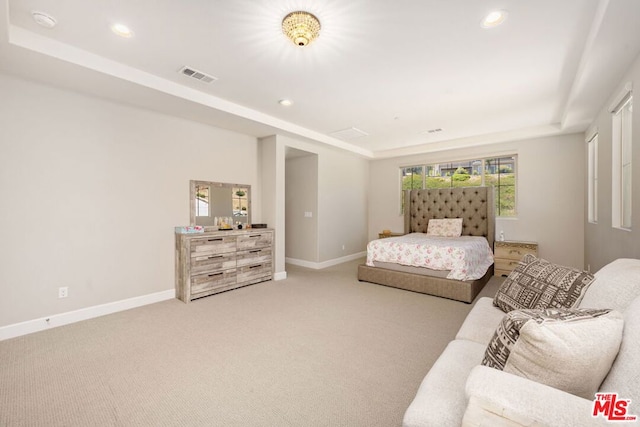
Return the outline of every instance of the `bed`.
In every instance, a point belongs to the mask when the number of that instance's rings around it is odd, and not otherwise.
[[[429,219],[462,218],[462,236],[477,236],[485,238],[489,247],[492,248],[495,234],[495,219],[492,187],[463,187],[461,188],[414,190],[406,190],[405,195],[404,218],[404,233],[426,233]],[[482,277],[472,280],[460,280],[447,278],[449,271],[440,271],[422,267],[410,267],[377,261],[374,266],[363,264],[358,266],[358,280],[379,284],[460,301],[470,304],[493,274],[493,265],[489,266]]]

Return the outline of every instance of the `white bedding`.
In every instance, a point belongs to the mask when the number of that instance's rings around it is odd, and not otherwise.
[[[373,266],[374,261],[388,262],[437,270],[451,270],[446,278],[458,280],[475,280],[483,277],[487,270],[493,263],[493,254],[486,238],[475,236],[450,237],[428,236],[423,233],[412,233],[407,235],[373,240],[367,246],[367,266]]]

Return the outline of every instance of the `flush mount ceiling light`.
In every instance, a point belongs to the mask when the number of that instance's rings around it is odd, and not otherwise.
[[[504,10],[497,10],[499,11],[494,11],[490,13],[482,20],[481,24],[482,28],[493,28],[502,24],[506,19],[508,15],[508,12]]]
[[[278,101],[279,104],[286,107],[291,106],[293,103],[294,102],[288,99],[282,99]]]
[[[114,23],[116,24],[111,25],[111,30],[117,35],[125,38],[129,38],[133,36],[133,32],[130,28],[123,24],[119,23]]]
[[[50,29],[54,27],[55,27],[56,23],[57,23],[55,19],[49,15],[42,12],[34,11],[33,13],[32,11],[32,16],[35,22],[40,25],[46,28]]]
[[[319,20],[312,14],[302,11],[295,11],[286,15],[282,22],[282,29],[284,34],[295,44],[299,46],[306,46],[319,36],[319,34],[321,27]]]

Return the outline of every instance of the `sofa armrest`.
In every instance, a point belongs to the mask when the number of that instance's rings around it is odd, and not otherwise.
[[[548,426],[579,427],[608,425],[602,416],[592,417],[593,401],[582,398],[542,384],[508,373],[484,366],[475,366],[471,372],[466,383],[466,394],[468,398],[468,403],[463,420],[463,426]]]

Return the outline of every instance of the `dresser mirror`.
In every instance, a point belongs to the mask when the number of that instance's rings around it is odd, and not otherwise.
[[[190,225],[199,225],[207,227],[227,225],[236,228],[241,223],[243,227],[250,223],[251,191],[250,185],[224,183],[190,180]]]

